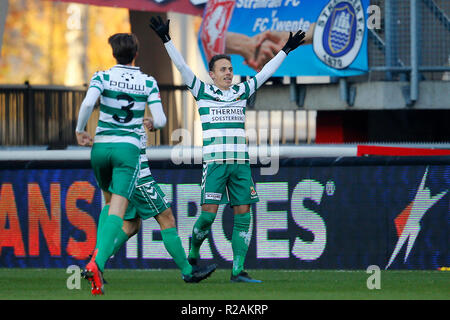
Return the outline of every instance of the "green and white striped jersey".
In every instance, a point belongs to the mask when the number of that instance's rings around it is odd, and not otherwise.
[[[253,94],[257,85],[255,77],[248,81],[232,86],[230,90],[222,91],[214,85],[206,84],[195,77],[189,88],[197,101],[198,110],[202,124],[203,142],[203,162],[216,161],[237,160],[249,161],[249,157],[245,129],[245,110],[248,97]]]
[[[98,89],[101,93],[100,100],[100,114],[95,136],[94,143],[100,143],[104,142],[111,143],[131,143],[141,148],[139,132],[142,128],[143,119],[146,106],[156,103],[161,103],[159,88],[155,79],[141,72],[139,67],[127,66],[118,64],[106,71],[96,72],[91,80],[89,89],[94,88]]]
[[[203,142],[203,162],[241,161],[248,162],[249,157],[245,131],[245,113],[247,100],[276,70],[285,58],[286,54],[282,50],[264,66],[262,70],[249,80],[232,86],[227,90],[221,90],[213,84],[207,84],[199,79],[195,76],[171,41],[165,43],[166,50],[175,65],[180,72],[184,83],[186,84],[196,100],[202,124]]]

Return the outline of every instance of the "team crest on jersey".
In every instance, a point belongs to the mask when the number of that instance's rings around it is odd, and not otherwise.
[[[329,66],[336,69],[345,69],[355,60],[362,46],[365,30],[365,20],[364,9],[361,0],[331,0],[324,8],[320,14],[314,32],[313,47],[315,53],[319,59]]]

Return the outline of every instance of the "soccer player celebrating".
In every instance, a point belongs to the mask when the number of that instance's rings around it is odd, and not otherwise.
[[[191,246],[188,257],[191,264],[196,265],[200,257],[199,253],[200,247],[210,230],[220,204],[229,202],[234,211],[234,223],[232,237],[233,263],[231,282],[261,282],[250,277],[244,270],[244,264],[250,240],[249,228],[251,219],[250,208],[251,204],[259,201],[251,175],[245,131],[245,111],[247,100],[279,67],[290,51],[295,49],[304,42],[305,33],[299,30],[294,36],[291,32],[289,38],[280,52],[274,57],[252,78],[236,85],[232,85],[233,71],[230,57],[226,55],[216,55],[209,61],[209,74],[214,84],[207,84],[198,79],[187,65],[182,56],[172,43],[169,33],[169,20],[165,23],[158,15],[158,19],[152,17],[150,26],[162,40],[171,59],[181,74],[183,80],[196,100],[202,123],[203,135],[203,170],[201,190],[201,205],[202,211],[193,228]]]
[[[111,36],[108,41],[112,48],[113,54],[118,64],[108,70],[95,73],[91,80],[89,88],[80,108],[76,130],[77,143],[82,146],[89,146],[93,144],[91,155],[91,162],[96,180],[103,193],[106,204],[103,211],[107,210],[107,215],[103,214],[103,218],[99,225],[98,240],[97,247],[91,260],[85,267],[84,274],[91,284],[91,294],[104,294],[103,279],[103,273],[106,262],[114,252],[116,239],[125,239],[123,233],[124,217],[130,200],[137,203],[135,194],[139,192],[145,196],[140,188],[136,191],[136,186],[139,177],[144,178],[144,187],[152,182],[148,175],[143,176],[140,167],[140,157],[142,142],[144,113],[147,104],[155,118],[153,124],[157,128],[164,126],[166,121],[159,96],[159,90],[155,79],[141,72],[139,68],[134,66],[134,62],[137,55],[139,45],[136,35],[120,33]],[[99,97],[100,97],[100,115],[94,140],[90,136],[85,130],[87,122]],[[166,223],[164,229],[170,229],[166,237],[176,252],[180,253],[177,240],[173,236],[173,224]],[[182,270],[187,278],[192,279],[192,269],[190,274],[186,265]],[[170,218],[166,208],[155,211],[157,213]]]

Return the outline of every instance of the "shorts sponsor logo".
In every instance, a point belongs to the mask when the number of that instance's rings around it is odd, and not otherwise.
[[[207,192],[206,194],[205,192],[205,199],[208,200],[215,200],[220,201],[222,197],[222,194],[220,193]]]

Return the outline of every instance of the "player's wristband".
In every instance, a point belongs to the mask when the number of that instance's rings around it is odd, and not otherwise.
[[[282,49],[286,54],[287,56],[291,50],[292,52],[292,48],[288,47],[290,46],[285,45]]]
[[[171,39],[169,35],[170,34],[165,34],[161,36],[161,38],[164,44],[165,43],[166,43],[170,41]]]

